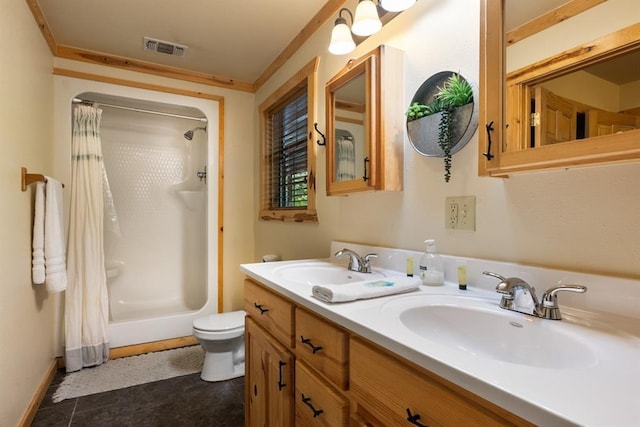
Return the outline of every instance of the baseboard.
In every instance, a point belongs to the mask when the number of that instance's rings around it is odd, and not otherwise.
[[[176,338],[140,344],[120,347],[110,349],[109,358],[113,359],[137,355],[153,352],[177,348],[199,344],[196,338],[192,336],[185,336]]]
[[[30,402],[18,425],[20,427],[29,427],[35,418],[37,411],[45,396],[54,378],[59,365],[59,358],[55,358],[51,363],[45,375]]]

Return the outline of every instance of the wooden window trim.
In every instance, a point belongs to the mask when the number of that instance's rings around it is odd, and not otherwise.
[[[259,107],[260,135],[260,200],[259,220],[272,220],[294,222],[318,222],[316,207],[316,148],[313,125],[316,121],[317,74],[319,57],[315,57],[264,101]],[[307,87],[307,160],[308,176],[307,193],[308,203],[306,208],[302,209],[285,208],[281,209],[271,209],[268,202],[268,182],[267,178],[268,170],[268,160],[266,152],[267,137],[266,133],[267,123],[267,112],[285,99],[300,85],[306,81]]]

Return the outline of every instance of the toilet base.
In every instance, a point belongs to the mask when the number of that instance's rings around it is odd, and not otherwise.
[[[227,380],[244,376],[245,372],[244,353],[244,345],[234,351],[210,352],[205,351],[205,356],[202,371],[200,376],[203,381],[214,382]]]

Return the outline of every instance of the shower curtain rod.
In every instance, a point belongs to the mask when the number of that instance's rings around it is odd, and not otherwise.
[[[80,103],[92,105],[96,104],[102,107],[108,107],[112,108],[145,113],[165,116],[186,119],[199,121],[206,124],[208,120],[205,118],[196,117],[174,114],[136,108],[104,103],[89,100],[85,100],[78,98],[73,98],[72,103]]]

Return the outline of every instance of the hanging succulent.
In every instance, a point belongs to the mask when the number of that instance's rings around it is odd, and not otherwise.
[[[473,101],[473,91],[471,86],[460,74],[454,73],[445,81],[442,87],[438,87],[438,91],[429,104],[423,104],[416,102],[411,104],[405,114],[406,114],[408,121],[414,120],[437,113],[441,113],[438,131],[438,144],[444,155],[445,176],[445,181],[449,182],[451,175],[451,150],[456,141],[453,141],[453,131],[454,113],[456,108],[468,104]]]

